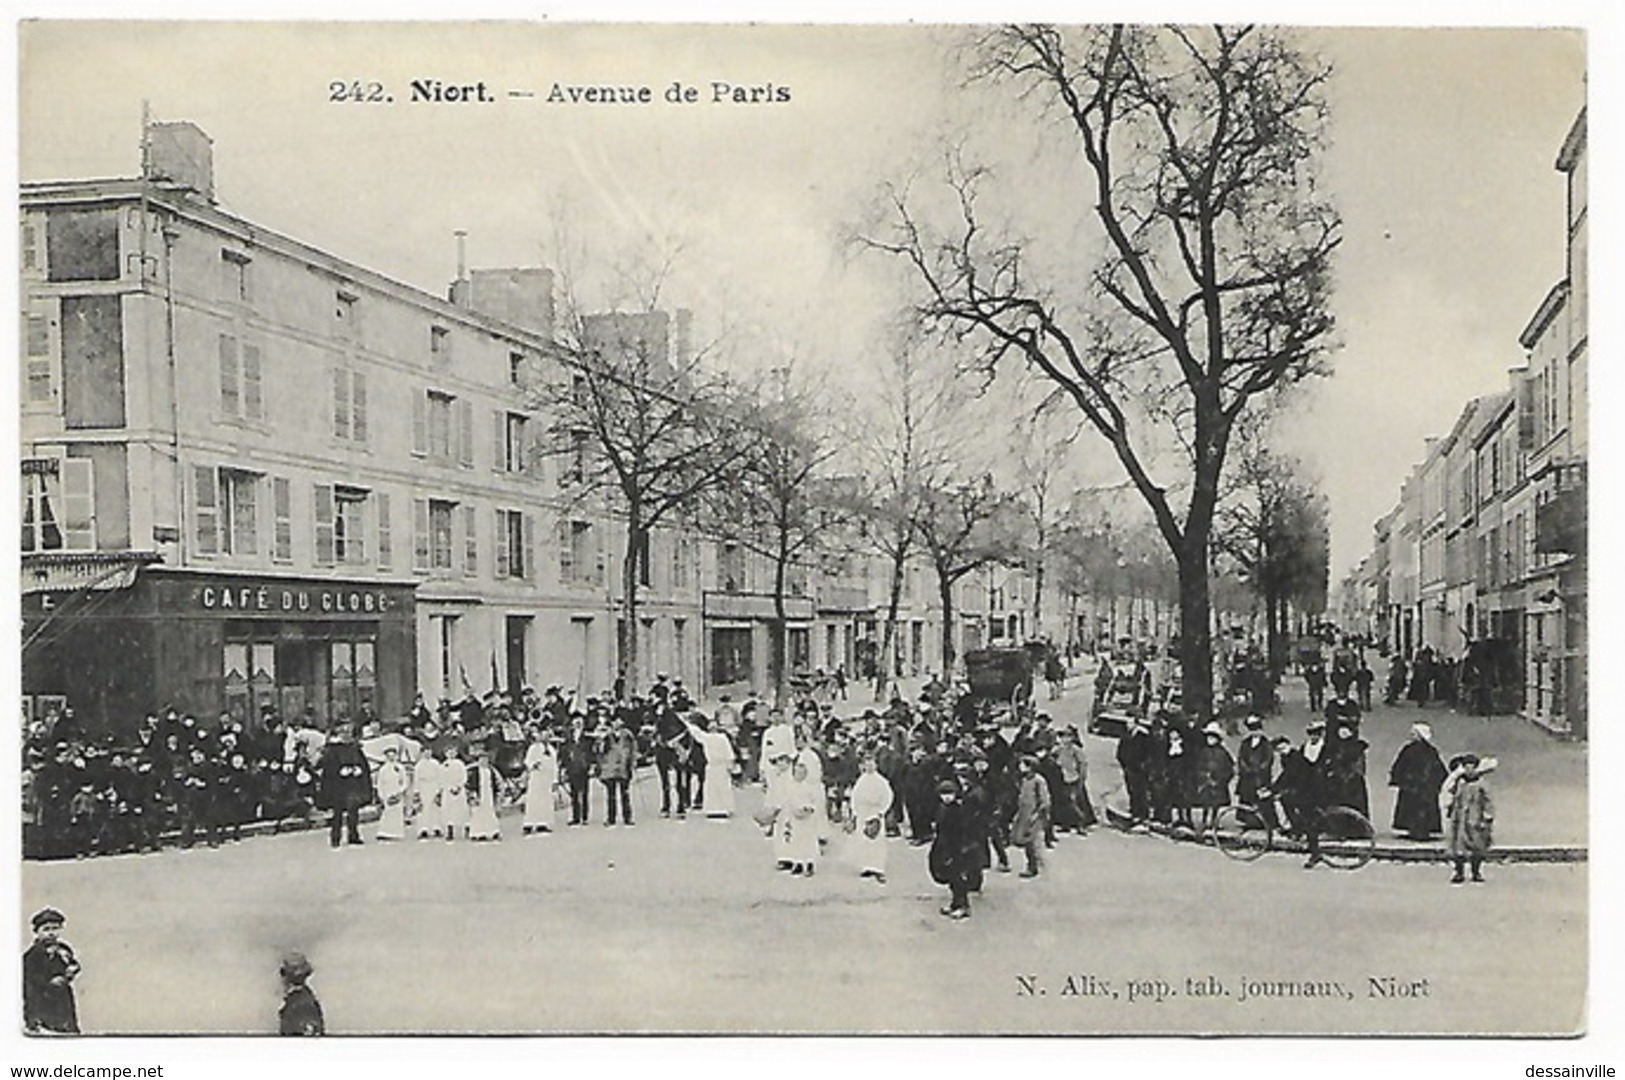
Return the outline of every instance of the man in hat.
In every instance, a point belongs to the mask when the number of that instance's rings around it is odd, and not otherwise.
[[[23,956],[23,1001],[25,1028],[30,1033],[80,1034],[72,982],[82,969],[71,946],[59,937],[66,918],[59,910],[48,907],[36,913],[30,920],[35,940]]]
[[[950,888],[950,903],[939,912],[952,919],[967,919],[971,915],[969,895],[981,886],[984,839],[977,831],[974,811],[962,802],[958,783],[945,778],[937,786],[939,809],[928,859],[928,869],[934,881]],[[1042,787],[1042,782],[1034,775],[1030,778]]]
[[[1305,743],[1297,752],[1307,767],[1301,775],[1300,804],[1303,824],[1309,854],[1303,868],[1311,869],[1325,861],[1319,847],[1323,814],[1334,802],[1332,794],[1333,783],[1332,754],[1325,740],[1326,725],[1324,721],[1316,720],[1307,725]]]
[[[347,722],[338,722],[321,753],[317,807],[331,812],[330,829],[330,846],[336,849],[345,837],[350,845],[363,844],[359,832],[359,809],[372,801],[372,786],[370,769],[361,748],[353,739],[351,725]]]
[[[1121,770],[1129,802],[1129,816],[1133,825],[1141,825],[1151,816],[1150,789],[1150,760],[1155,747],[1149,723],[1142,717],[1135,716],[1130,720],[1129,730],[1119,741],[1115,756]]]
[[[1051,814],[1052,803],[1049,786],[1038,772],[1038,759],[1031,755],[1025,755],[1019,760],[1016,805],[1011,831],[1011,843],[1024,849],[1026,864],[1020,876],[1026,878],[1037,877],[1043,864],[1040,849]]]
[[[284,997],[279,1013],[279,1034],[286,1036],[317,1036],[325,1034],[325,1021],[320,1004],[307,982],[313,970],[309,960],[300,952],[289,953],[282,961],[279,972],[282,981]]]
[[[1275,751],[1273,745],[1263,732],[1263,720],[1255,715],[1250,715],[1244,719],[1244,736],[1236,751],[1236,803],[1257,807],[1260,801],[1260,792],[1269,788],[1275,765]]]

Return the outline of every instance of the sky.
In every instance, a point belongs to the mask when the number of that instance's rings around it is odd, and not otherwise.
[[[960,31],[939,27],[629,27],[503,23],[357,25],[46,22],[25,26],[20,44],[20,177],[25,180],[135,174],[144,101],[156,120],[193,120],[214,139],[217,198],[225,209],[437,294],[454,274],[454,230],[466,230],[472,266],[549,265],[572,268],[587,306],[615,304],[651,266],[671,261],[661,302],[695,308],[699,336],[730,341],[735,364],[773,366],[791,354],[861,387],[884,360],[902,294],[894,267],[853,249],[848,236],[870,211],[882,181],[908,179],[965,109],[949,54]],[[1369,550],[1371,522],[1391,507],[1427,436],[1446,432],[1469,397],[1506,388],[1508,369],[1522,361],[1516,337],[1563,269],[1564,185],[1553,161],[1587,91],[1584,36],[1564,30],[1308,30],[1309,42],[1333,63],[1333,138],[1323,175],[1344,222],[1333,309],[1339,325],[1331,375],[1297,395],[1282,438],[1321,475],[1331,504],[1334,579]],[[553,86],[649,87],[651,105],[548,103]],[[487,85],[492,104],[408,103],[412,80]],[[381,82],[393,104],[330,102],[332,82]],[[788,102],[715,102],[717,82],[788,94]],[[697,103],[667,104],[673,82],[696,89]]]

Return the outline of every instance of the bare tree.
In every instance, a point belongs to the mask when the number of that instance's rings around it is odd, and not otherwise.
[[[822,541],[847,523],[855,509],[831,469],[844,444],[823,388],[801,378],[794,364],[771,370],[769,383],[740,400],[744,408],[734,417],[743,449],[726,482],[715,487],[710,501],[716,513],[715,529],[770,560],[773,567],[774,613],[770,628],[769,671],[776,703],[784,700],[788,668],[788,622],[786,601],[792,573],[801,572]]]
[[[1329,309],[1331,255],[1339,243],[1340,219],[1316,191],[1314,169],[1325,140],[1327,67],[1297,49],[1284,32],[1246,27],[1183,28],[1010,26],[987,34],[978,44],[972,77],[1012,89],[1038,120],[1055,122],[1077,151],[1081,168],[1072,207],[1088,207],[1103,253],[1081,290],[1065,272],[1046,280],[1038,247],[998,228],[983,202],[991,173],[951,158],[947,178],[948,223],[936,228],[912,192],[890,192],[890,226],[863,240],[871,247],[900,257],[924,290],[917,309],[924,323],[977,343],[985,371],[1014,360],[1050,379],[1113,450],[1178,565],[1184,700],[1198,711],[1210,708],[1212,687],[1209,542],[1230,436],[1255,400],[1317,372],[1333,325]],[[1159,479],[1159,460],[1171,445],[1181,451],[1173,478]],[[1044,222],[1050,234],[1071,235],[1077,223],[1062,217]]]
[[[532,392],[535,411],[545,418],[544,450],[561,461],[561,487],[574,503],[598,499],[620,519],[625,541],[620,568],[621,594],[618,669],[634,691],[644,681],[639,652],[639,605],[641,589],[649,582],[651,541],[656,528],[697,512],[700,497],[731,474],[747,445],[727,417],[734,404],[732,387],[705,367],[702,352],[689,348],[686,314],[608,312],[576,318],[571,325],[571,339],[565,347],[562,378],[539,384]],[[560,544],[570,544],[573,538],[561,535]]]
[[[1243,443],[1216,520],[1214,549],[1229,559],[1264,606],[1268,657],[1276,675],[1286,663],[1289,610],[1294,607],[1307,614],[1324,613],[1329,575],[1329,536],[1325,498],[1298,459],[1270,451],[1259,438],[1249,438]]]
[[[1012,559],[1017,550],[1020,511],[1012,497],[998,489],[989,473],[972,478],[952,478],[923,485],[914,529],[922,552],[930,560],[937,578],[942,614],[942,669],[945,676],[952,672],[957,655],[954,640],[954,587],[966,574],[991,564]]]

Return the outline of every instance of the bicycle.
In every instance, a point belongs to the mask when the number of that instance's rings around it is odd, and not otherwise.
[[[1352,808],[1344,806],[1332,806],[1321,811],[1319,851],[1322,858],[1335,869],[1359,870],[1373,858],[1375,847],[1375,829],[1365,816]],[[1220,809],[1208,831],[1208,838],[1226,857],[1250,863],[1270,850],[1277,850],[1275,828],[1265,813],[1258,807],[1235,803]]]

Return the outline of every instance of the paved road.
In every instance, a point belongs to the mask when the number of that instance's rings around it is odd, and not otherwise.
[[[1585,980],[1586,866],[1493,867],[1488,885],[1451,888],[1438,868],[1374,864],[1355,874],[1304,870],[1286,855],[1240,865],[1214,852],[1110,831],[1063,839],[1044,878],[991,877],[971,920],[954,924],[937,915],[944,891],[928,882],[922,851],[894,842],[889,886],[858,880],[836,850],[811,881],[773,872],[765,842],[750,820],[665,822],[646,814],[634,829],[593,826],[491,845],[412,843],[330,851],[319,832],[258,839],[220,849],[25,866],[21,875],[24,913],[50,902],[69,913],[67,935],[86,965],[78,991],[87,1032],[253,1032],[275,1024],[277,955],[286,947],[306,950],[333,1030],[343,1032],[1320,1032],[1560,1032],[1579,1028]],[[1225,995],[1195,997],[1196,983],[1212,975]],[[1373,977],[1398,996],[1371,997]]]

